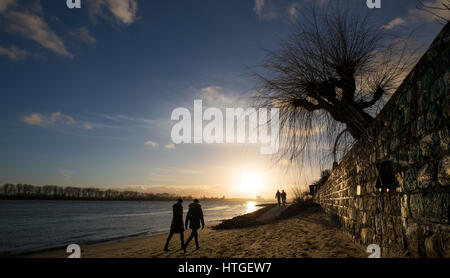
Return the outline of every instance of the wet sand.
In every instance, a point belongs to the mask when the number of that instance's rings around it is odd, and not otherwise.
[[[200,250],[195,250],[195,243],[191,241],[186,254],[181,250],[179,236],[175,235],[170,243],[169,252],[164,252],[163,248],[167,234],[157,235],[138,239],[88,246],[81,246],[82,250],[81,257],[86,258],[367,258],[367,254],[362,246],[353,242],[351,238],[340,230],[319,208],[311,208],[290,219],[280,220],[254,227],[226,230],[214,230],[209,227],[199,231]],[[64,258],[68,256],[63,249],[54,251],[36,253],[29,256],[43,258]],[[185,238],[189,237],[190,231],[185,233]]]

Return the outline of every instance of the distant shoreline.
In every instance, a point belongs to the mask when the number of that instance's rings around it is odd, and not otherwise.
[[[182,196],[165,193],[145,193],[133,191],[124,191],[86,187],[67,187],[52,185],[37,186],[26,184],[4,184],[0,186],[0,200],[68,200],[99,201],[175,201],[179,198],[183,198],[185,200],[193,200],[195,197],[191,195],[186,196]],[[239,198],[214,197],[196,196],[196,198],[205,201],[255,201],[255,199]],[[260,202],[266,200],[259,199]]]
[[[24,197],[12,197],[14,198],[8,197],[0,196],[0,201],[5,200],[28,201],[87,201],[98,201],[119,202],[123,201],[132,202],[176,202],[179,197],[171,199],[154,199],[156,200],[148,199],[109,199],[77,198],[65,198],[33,197],[26,196]],[[254,199],[245,199],[211,198],[205,197],[207,198],[197,198],[203,202],[214,201],[240,202],[246,202],[251,201],[258,202]],[[191,201],[195,198],[188,198],[180,197],[186,201]]]

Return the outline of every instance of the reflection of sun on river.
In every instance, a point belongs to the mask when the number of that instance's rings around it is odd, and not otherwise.
[[[257,202],[252,201],[248,201],[246,205],[247,205],[246,212],[247,213],[251,213],[257,210],[256,203]]]

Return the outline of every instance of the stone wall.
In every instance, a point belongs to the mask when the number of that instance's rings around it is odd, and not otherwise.
[[[364,246],[371,244],[380,244],[383,257],[450,257],[449,222],[450,162],[449,150],[450,82],[450,25],[447,24],[418,63],[386,105],[366,134],[344,158],[340,164],[333,172],[326,184],[319,189],[313,198],[330,214],[337,215],[343,229]]]

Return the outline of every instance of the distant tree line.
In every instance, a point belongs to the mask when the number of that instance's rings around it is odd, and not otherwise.
[[[144,193],[132,191],[103,190],[96,188],[72,187],[63,187],[54,185],[36,186],[25,184],[5,184],[0,186],[0,199],[25,200],[98,200],[121,201],[173,201],[182,196],[165,193],[160,193],[156,194],[152,193]],[[221,198],[209,198],[205,197],[201,198],[203,201],[208,200],[224,200],[225,196]],[[183,196],[183,200],[192,200],[193,196]]]

